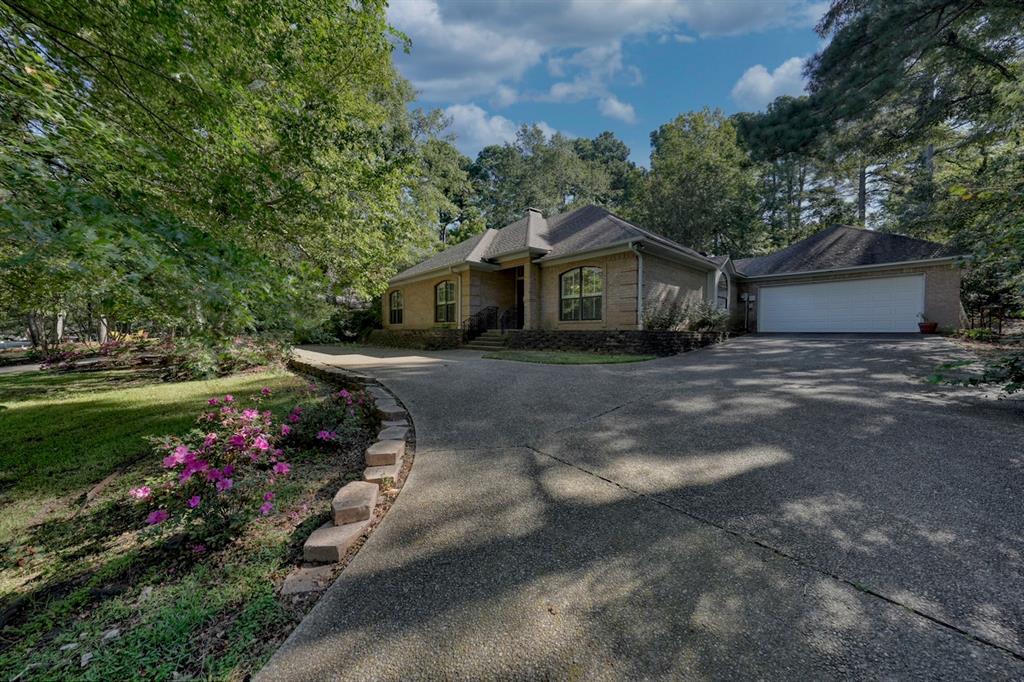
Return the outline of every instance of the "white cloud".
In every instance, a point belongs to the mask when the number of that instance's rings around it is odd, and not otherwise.
[[[749,68],[736,83],[731,92],[732,99],[740,106],[748,110],[758,110],[763,108],[777,97],[783,95],[801,95],[805,88],[805,81],[802,71],[805,59],[800,57],[794,57],[785,61],[773,71],[769,72],[763,65],[759,64]]]
[[[627,123],[634,123],[636,119],[635,111],[632,105],[621,101],[614,96],[609,96],[602,98],[599,102],[599,111],[607,117],[621,120]]]
[[[607,86],[616,78],[639,78],[622,61],[621,40],[644,35],[671,35],[676,42],[689,42],[695,35],[734,35],[789,25],[813,25],[824,10],[820,0],[728,0],[623,0],[616,3],[579,1],[530,3],[526,9],[519,0],[392,0],[388,10],[389,21],[412,38],[412,54],[396,54],[396,64],[427,101],[467,102],[482,96],[501,102],[508,98],[496,95],[497,88],[518,82],[528,70],[546,60],[550,76],[570,82],[581,80],[573,89],[559,88],[567,97],[607,97],[607,87],[595,87],[595,81]],[[591,86],[587,95],[580,95],[588,81]]]
[[[491,102],[494,107],[503,108],[515,103],[519,100],[519,94],[515,89],[505,85],[500,85],[496,88],[494,96],[491,98]]]
[[[456,136],[455,144],[464,154],[475,156],[478,151],[485,146],[510,142],[515,139],[519,125],[506,117],[498,115],[490,115],[481,107],[473,103],[457,104],[445,108],[445,113],[451,120],[448,130]],[[558,132],[543,120],[535,123],[547,137]]]

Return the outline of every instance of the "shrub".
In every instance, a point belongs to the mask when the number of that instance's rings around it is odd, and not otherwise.
[[[233,530],[259,514],[266,515],[272,510],[277,479],[288,474],[290,468],[278,443],[281,431],[270,412],[259,410],[261,399],[270,395],[270,388],[264,388],[254,400],[254,406],[244,409],[237,408],[231,395],[209,399],[210,410],[199,417],[200,426],[183,437],[165,437],[154,440],[157,452],[162,455],[163,474],[142,486],[129,490],[129,496],[146,507],[148,525],[183,532],[188,540],[220,544],[230,541]]]
[[[929,379],[932,383],[943,383],[969,386],[998,385],[1005,394],[1013,394],[1024,390],[1024,351],[1015,351],[997,359],[985,361],[980,372],[969,373],[957,376],[949,376],[946,372],[961,369],[974,363],[970,360],[948,363],[940,366],[938,372]]]
[[[724,331],[728,322],[728,312],[706,301],[688,303],[685,315],[685,326],[687,330],[696,332],[709,331]]]
[[[644,328],[653,331],[668,331],[677,330],[696,331],[724,331],[728,321],[728,312],[710,303],[703,301],[677,301],[662,300],[650,303],[644,309]]]
[[[303,447],[322,447],[334,441],[346,441],[354,439],[364,427],[374,410],[373,403],[363,391],[351,391],[342,389],[321,398],[311,398],[303,401],[295,407],[285,420],[282,431],[288,445]]]
[[[990,343],[997,341],[998,335],[992,329],[986,328],[975,328],[973,329],[961,329],[958,334],[962,338],[968,340],[986,342]]]
[[[662,300],[648,303],[645,307],[643,320],[645,329],[656,331],[668,331],[680,329],[684,325],[686,314],[686,308],[683,302]]]
[[[237,337],[233,339],[220,341],[200,338],[188,338],[166,341],[160,348],[163,355],[162,363],[165,368],[163,376],[164,380],[193,380],[225,375],[251,368],[280,365],[287,361],[290,350],[286,344],[270,339]]]

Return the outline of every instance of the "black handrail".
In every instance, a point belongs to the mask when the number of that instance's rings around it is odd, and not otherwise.
[[[479,336],[488,329],[492,329],[496,327],[498,323],[498,306],[487,306],[472,315],[463,322],[463,342],[468,343]]]

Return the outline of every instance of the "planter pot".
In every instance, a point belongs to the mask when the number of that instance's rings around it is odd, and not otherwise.
[[[920,322],[918,325],[921,333],[926,334],[931,334],[936,333],[938,324],[937,322]]]

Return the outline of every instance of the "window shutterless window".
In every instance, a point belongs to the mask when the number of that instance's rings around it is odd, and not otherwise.
[[[560,300],[559,319],[563,321],[600,320],[602,315],[603,278],[601,269],[597,267],[580,267],[565,272],[560,275]]]
[[[717,287],[717,295],[718,307],[722,309],[728,309],[729,305],[729,284],[728,277],[725,272],[722,272]]]
[[[448,281],[444,281],[435,286],[435,322],[440,323],[450,323],[455,322],[455,286],[454,282]]]
[[[401,291],[392,291],[389,297],[389,324],[402,324],[403,320],[403,297]]]

